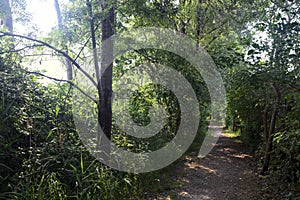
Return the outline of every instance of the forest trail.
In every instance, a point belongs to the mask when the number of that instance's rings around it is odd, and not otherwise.
[[[174,181],[180,180],[181,182],[180,186],[164,191],[160,194],[149,199],[154,200],[232,200],[277,199],[271,194],[275,191],[271,191],[266,177],[263,177],[258,174],[255,169],[255,165],[252,156],[246,152],[248,152],[247,148],[239,141],[235,138],[227,137],[223,134],[213,149],[205,158],[199,159],[195,153],[187,156],[175,166]]]

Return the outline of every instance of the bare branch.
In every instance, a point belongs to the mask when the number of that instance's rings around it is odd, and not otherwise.
[[[92,77],[86,71],[82,69],[80,65],[65,52],[43,41],[26,36],[22,35],[14,34],[6,32],[0,31],[0,33],[4,36],[16,37],[24,39],[38,43],[43,45],[55,51],[60,54],[61,54],[66,58],[80,71],[92,82],[95,87],[98,87],[98,85]],[[2,37],[1,34],[0,37]]]
[[[47,56],[53,56],[53,54],[47,53],[40,53],[38,54],[26,54],[22,56],[25,57],[34,57]]]
[[[74,60],[74,61],[78,61],[77,60],[82,52],[83,52],[84,49],[87,45],[89,43],[90,37],[89,37],[78,53]]]
[[[24,70],[27,74],[33,74],[41,76],[55,81],[60,82],[65,82],[69,84],[77,89],[84,95],[94,102],[95,103],[97,103],[97,100],[92,97],[84,91],[78,86],[71,81],[62,79],[59,79],[52,77],[46,75],[38,72],[35,72]]]
[[[36,44],[37,45],[32,45],[28,46],[18,49],[8,49],[10,50],[0,52],[0,54],[9,53],[15,53],[26,50],[27,48],[31,48],[40,47],[44,45],[40,45]]]

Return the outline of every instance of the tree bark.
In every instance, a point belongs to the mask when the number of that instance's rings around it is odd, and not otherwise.
[[[93,53],[94,61],[94,65],[97,81],[97,87],[99,100],[97,104],[98,115],[98,119],[97,150],[101,149],[99,155],[101,159],[110,159],[110,145],[106,143],[101,134],[102,130],[108,140],[112,139],[111,138],[112,120],[112,104],[111,100],[112,96],[112,89],[113,51],[113,42],[110,38],[114,33],[113,25],[115,20],[115,14],[114,7],[110,5],[107,0],[100,3],[103,12],[108,14],[104,18],[102,22],[101,52],[101,56],[100,67],[99,66],[97,50],[96,37],[95,31],[94,18],[92,6],[90,0],[85,0],[89,11],[90,19],[90,24]]]
[[[54,0],[54,3],[56,11],[57,16],[58,26],[60,31],[63,31],[63,24],[62,19],[60,6],[58,0]],[[67,73],[67,80],[71,81],[73,78],[73,76],[72,63],[66,58],[65,57],[64,62],[66,67]],[[66,50],[66,52],[68,52],[68,48],[65,44],[64,47]]]
[[[4,16],[3,17],[1,20],[1,25],[9,30],[10,33],[13,33],[13,21],[12,12],[9,0],[1,0],[3,1],[0,5],[4,7],[1,8],[1,10],[3,9]]]
[[[267,142],[269,137],[268,122],[268,103],[266,103],[263,116],[264,133],[266,144]]]
[[[268,171],[271,158],[271,153],[273,145],[273,135],[275,131],[276,120],[278,113],[279,105],[281,96],[278,88],[275,83],[271,82],[271,87],[275,95],[275,102],[273,108],[272,116],[271,117],[269,129],[268,133],[268,137],[266,145],[265,156],[262,170],[262,174],[265,174],[266,171]]]
[[[107,16],[103,18],[102,25],[102,35],[101,42],[102,40],[101,53],[101,76],[99,85],[101,89],[99,111],[99,117],[100,125],[103,130],[104,134],[110,139],[111,138],[112,116],[112,104],[111,100],[112,96],[112,77],[113,63],[111,62],[113,59],[113,42],[110,38],[114,33],[114,29],[115,13],[114,6],[109,4],[107,0],[104,0],[101,5],[104,12],[107,11]]]

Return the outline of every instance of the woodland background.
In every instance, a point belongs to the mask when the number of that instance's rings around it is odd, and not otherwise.
[[[90,102],[95,106],[106,135],[119,146],[128,150],[137,152],[158,149],[172,139],[176,133],[180,111],[176,97],[166,89],[155,85],[142,86],[131,99],[131,108],[129,112],[136,122],[142,125],[149,123],[148,110],[152,102],[159,102],[167,111],[167,125],[156,137],[146,141],[141,141],[128,136],[115,125],[110,111],[101,100],[111,96],[112,84],[125,73],[146,61],[162,63],[179,71],[191,84],[196,92],[200,104],[201,120],[197,136],[191,149],[197,149],[201,143],[207,128],[209,116],[210,98],[204,81],[195,70],[187,70],[189,64],[183,59],[168,52],[155,49],[144,49],[128,53],[117,59],[100,78],[97,70],[95,78],[92,74],[84,74],[80,66],[89,59],[98,70],[97,62],[88,55],[94,48],[105,49],[101,42],[115,33],[119,33],[138,27],[153,27],[170,28],[187,35],[199,43],[212,57],[222,75],[226,87],[227,97],[227,115],[225,124],[228,128],[238,132],[243,141],[255,155],[257,165],[263,175],[270,175],[281,179],[287,187],[299,188],[300,178],[300,74],[299,66],[300,38],[300,2],[296,0],[245,1],[227,0],[118,0],[87,0],[53,1],[57,16],[57,24],[49,34],[41,36],[32,21],[30,14],[26,10],[26,0],[0,0],[1,29],[0,34],[0,188],[0,199],[142,199],[147,192],[155,192],[160,190],[160,179],[168,179],[168,174],[172,174],[172,165],[159,171],[143,174],[132,174],[113,170],[97,161],[82,145],[75,127],[72,114],[72,90],[85,92],[84,86],[78,84],[78,74],[83,74],[98,83],[101,78],[101,85],[95,85],[100,101]],[[32,70],[33,66],[37,69],[44,58],[59,59],[65,66],[66,79],[62,80],[55,77],[49,77],[44,70]],[[21,35],[14,31],[14,23],[21,23],[28,31]],[[106,64],[105,57],[109,57],[111,52],[103,51],[101,65]],[[45,78],[53,81],[45,83]],[[59,67],[54,64],[51,68]],[[104,92],[101,88],[108,88]]]

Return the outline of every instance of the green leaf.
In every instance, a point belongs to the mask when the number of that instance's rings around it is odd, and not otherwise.
[[[257,49],[259,48],[259,45],[255,43],[253,43],[252,46]]]
[[[70,163],[69,164],[74,171],[77,172],[77,168],[73,165]]]
[[[81,156],[80,165],[82,174],[84,174],[84,166],[82,154],[81,152]]]
[[[248,55],[250,55],[254,53],[254,50],[252,49],[248,51]]]
[[[60,109],[59,105],[57,103],[55,110],[56,117],[57,117]]]
[[[33,76],[32,79],[32,81],[36,82],[38,80],[36,76]]]
[[[124,178],[124,181],[131,186],[132,186],[130,179],[126,178]]]
[[[49,138],[53,133],[53,132],[54,131],[50,130],[47,137]]]

